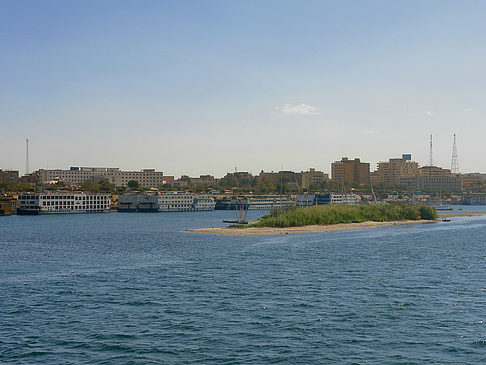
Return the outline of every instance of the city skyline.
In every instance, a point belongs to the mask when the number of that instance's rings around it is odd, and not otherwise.
[[[160,172],[164,172],[164,176],[191,176],[195,177],[201,175],[206,175],[208,174],[218,176],[210,171],[207,171],[196,174],[191,174],[181,168],[182,173],[176,174],[172,174],[157,168],[143,166],[145,167],[137,167],[129,169],[120,168],[119,166],[108,166],[102,165],[90,166],[87,164],[78,164],[75,166],[72,164],[68,166],[39,168],[34,170],[29,170],[30,161],[29,148],[30,141],[27,137],[25,144],[25,166],[24,170],[17,168],[3,168],[3,170],[9,170],[30,173],[42,170],[68,170],[73,168],[77,169],[78,167],[117,169],[128,171],[142,171],[147,169],[151,170],[153,169]],[[364,161],[370,165],[370,172],[376,171],[380,163],[386,162],[390,159],[402,159],[406,156],[419,165],[423,167],[428,166],[435,166],[447,169],[452,170],[453,161],[454,157],[451,155],[451,166],[442,166],[436,163],[431,143],[432,143],[432,134],[429,141],[429,150],[427,163],[420,163],[413,158],[413,154],[409,153],[402,153],[401,156],[389,156],[380,160],[375,164]],[[273,170],[267,170],[256,168],[245,170],[238,169],[238,166],[234,166],[234,170],[226,170],[221,177],[227,173],[247,171],[256,176],[259,172],[268,171],[304,171],[307,169],[315,169],[315,166],[301,167],[293,170],[285,169],[282,163],[279,169]],[[332,163],[338,160],[333,160],[330,164],[329,169],[319,169],[326,173],[330,174],[332,169],[331,168]],[[481,171],[459,171],[460,174],[477,173]],[[348,158],[355,159],[360,157],[343,155],[339,158]],[[455,163],[458,164],[458,160],[457,149],[456,152]]]
[[[408,153],[422,166],[427,164],[429,134],[434,135],[434,163],[450,169],[453,137],[457,134],[460,172],[486,172],[486,162],[479,158],[478,148],[486,131],[482,101],[484,94],[486,48],[482,39],[486,27],[481,18],[486,4],[470,1],[460,3],[440,1],[396,3],[372,1],[366,3],[309,1],[304,5],[291,1],[248,2],[192,1],[181,3],[112,1],[75,3],[22,1],[1,3],[1,47],[0,126],[7,137],[0,146],[0,168],[25,171],[25,137],[30,141],[30,170],[85,166],[118,167],[124,170],[156,169],[168,174],[198,176],[207,172],[219,177],[236,167],[241,171],[304,170],[310,167],[329,173],[331,163],[345,156],[369,162],[373,171],[379,162]]]

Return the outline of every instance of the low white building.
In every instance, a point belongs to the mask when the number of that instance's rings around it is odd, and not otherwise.
[[[53,170],[46,170],[42,169],[38,171],[38,174],[42,183],[48,183],[54,181],[61,181],[75,185],[80,185],[89,180],[98,181],[106,179],[111,183],[117,186],[127,186],[129,181],[137,181],[143,187],[157,187],[164,184],[164,179],[163,172],[159,172],[154,169],[144,169],[140,171],[122,171],[118,168],[84,167],[72,167],[68,170],[57,169]]]

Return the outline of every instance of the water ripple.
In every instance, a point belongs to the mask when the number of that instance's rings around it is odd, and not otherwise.
[[[485,217],[459,218],[450,224],[399,226],[373,230],[262,237],[226,237],[180,233],[182,229],[218,225],[227,212],[209,212],[197,214],[122,214],[22,217],[2,217],[0,224],[0,363],[149,364],[229,364],[268,363],[304,364],[317,363],[435,363],[448,364],[485,362],[484,316],[486,305],[484,279],[486,272]]]

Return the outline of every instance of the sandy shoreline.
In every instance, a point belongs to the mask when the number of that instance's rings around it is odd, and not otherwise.
[[[439,218],[461,217],[471,217],[475,216],[484,215],[484,212],[480,211],[469,211],[466,213],[459,212],[445,213],[440,213],[438,214]]]
[[[435,223],[435,221],[425,220],[407,220],[405,221],[383,222],[371,222],[373,221],[358,223],[347,223],[332,225],[314,225],[298,227],[279,228],[267,227],[235,228],[226,227],[222,228],[205,228],[184,230],[184,232],[201,233],[207,233],[223,235],[269,235],[286,234],[301,233],[324,232],[330,232],[357,229],[365,229],[407,224],[414,224]]]

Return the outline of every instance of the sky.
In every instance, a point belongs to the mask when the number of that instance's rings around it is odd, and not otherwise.
[[[344,156],[370,162],[372,171],[378,162],[410,153],[421,166],[427,164],[429,157],[429,137],[433,135],[434,164],[450,169],[453,137],[456,133],[461,172],[486,172],[486,160],[483,155],[486,132],[486,21],[486,1],[372,1],[205,0],[155,1],[143,0],[49,1],[0,0],[0,168],[25,171],[25,139],[29,138],[30,170],[76,166],[118,167],[124,170],[156,169],[175,176],[209,174],[219,177],[233,170],[253,172],[287,170],[302,171],[311,167],[330,173],[330,163]]]

